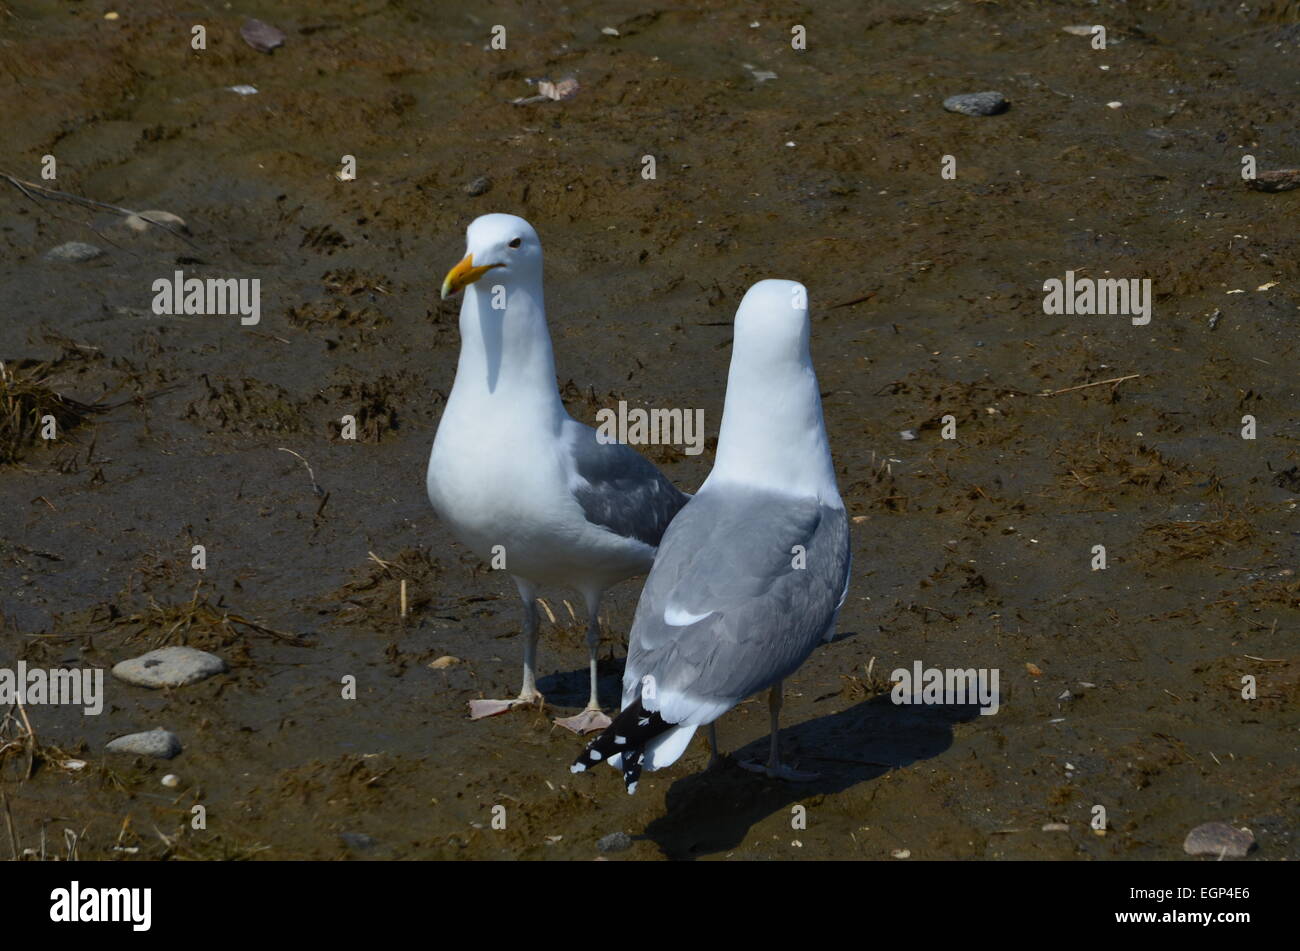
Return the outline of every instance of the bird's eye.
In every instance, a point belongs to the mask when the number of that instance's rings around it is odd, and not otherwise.
[[[509,242],[509,247],[516,249],[520,247],[522,242],[520,238],[517,237]]]

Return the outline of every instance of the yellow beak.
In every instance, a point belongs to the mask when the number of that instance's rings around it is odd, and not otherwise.
[[[504,266],[500,264],[494,264],[483,266],[474,266],[472,253],[466,255],[460,262],[447,273],[441,288],[441,299],[446,299],[466,286],[477,281],[492,268]]]

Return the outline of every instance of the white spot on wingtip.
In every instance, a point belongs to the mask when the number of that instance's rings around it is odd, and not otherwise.
[[[571,765],[570,769],[572,773],[579,773],[585,771],[586,767],[583,763],[576,763]]]
[[[599,751],[593,750],[589,752],[590,758],[596,761],[600,761],[602,759],[602,755]]]
[[[617,734],[614,738],[614,743],[617,745],[622,745],[626,743],[626,738],[622,736],[617,736]]]
[[[629,795],[635,794],[638,783],[634,781],[627,786],[627,791]]]

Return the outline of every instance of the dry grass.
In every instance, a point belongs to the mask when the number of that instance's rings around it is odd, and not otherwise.
[[[51,383],[52,363],[24,364],[6,364],[0,360],[0,465],[16,463],[24,450],[36,442],[42,429],[45,417],[52,416],[56,425],[56,433],[60,436],[84,422],[88,417],[105,408],[74,400],[58,392]]]
[[[1160,557],[1173,560],[1193,559],[1199,560],[1238,546],[1254,537],[1256,530],[1247,519],[1225,515],[1216,520],[1210,521],[1165,522],[1148,526],[1145,530],[1155,551]]]
[[[841,675],[842,685],[840,695],[845,699],[855,701],[863,700],[889,692],[893,688],[893,684],[876,666],[876,659],[873,655],[868,664],[863,667],[863,676]]]
[[[363,620],[369,623],[382,619],[398,620],[400,583],[407,580],[409,614],[414,615],[429,606],[431,599],[427,593],[442,570],[440,562],[432,557],[429,547],[411,547],[403,550],[391,559],[382,558],[371,551],[368,562],[358,570],[356,579],[343,586],[333,596],[343,603],[340,613],[340,621]]]
[[[222,648],[241,641],[249,634],[260,635],[297,646],[311,646],[312,642],[302,636],[281,631],[231,611],[219,602],[214,603],[203,591],[201,583],[188,603],[163,605],[151,598],[146,609],[115,621],[116,626],[135,626],[127,636],[127,641],[144,640],[151,649],[172,645],[192,646],[201,649]]]
[[[1057,448],[1052,452],[1062,460],[1063,471],[1058,477],[1059,486],[1068,492],[1082,492],[1087,494],[1118,495],[1135,488],[1161,493],[1192,483],[1194,474],[1190,467],[1166,458],[1161,452],[1144,444],[1127,443],[1098,434],[1097,438],[1071,442]]]

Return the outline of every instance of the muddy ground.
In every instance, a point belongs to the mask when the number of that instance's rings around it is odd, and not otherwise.
[[[82,2],[0,1],[0,171],[101,202],[181,215],[192,236],[130,232],[115,213],[29,197],[0,179],[0,359],[28,386],[0,473],[0,665],[107,666],[165,642],[217,651],[231,673],[175,691],[153,692],[108,678],[104,714],[33,705],[4,724],[0,771],[17,847],[94,858],[594,858],[598,837],[624,830],[634,844],[611,859],[696,858],[1176,858],[1191,827],[1216,819],[1252,829],[1259,859],[1297,858],[1300,429],[1296,394],[1300,192],[1261,194],[1241,182],[1244,153],[1265,170],[1300,166],[1300,5],[1292,0],[1101,3],[934,2],[494,4],[383,2],[196,4]],[[590,423],[601,406],[702,407],[716,437],[735,305],[758,277],[798,278],[809,286],[827,425],[853,527],[855,570],[836,639],[787,683],[785,749],[818,783],[786,786],[726,764],[707,774],[704,739],[629,798],[613,770],[573,777],[566,769],[582,741],[549,723],[585,700],[585,655],[574,592],[548,591],[539,674],[551,710],[469,723],[466,700],[518,690],[520,643],[514,585],[453,542],[424,497],[424,466],[457,357],[456,302],[436,298],[471,218],[492,210],[524,215],[546,244],[550,324],[569,411]],[[999,713],[891,704],[889,671],[924,665],[1000,669]],[[180,267],[188,276],[261,278],[263,318],[154,316],[151,283]],[[1154,318],[1044,315],[1042,283],[1067,272],[1153,280]],[[639,581],[607,598],[603,701],[613,707]],[[755,698],[721,721],[722,746],[735,757],[761,754],[768,734],[765,702]],[[161,725],[179,734],[185,751],[170,764],[105,753],[109,738]],[[698,457],[664,446],[646,450],[682,488],[696,489],[710,467],[713,443]],[[943,111],[948,94],[999,89],[1010,111],[979,119]],[[582,87],[573,100],[518,106],[529,79],[575,75]],[[236,32],[248,14],[279,25],[288,41],[270,55],[250,49]],[[80,264],[43,261],[46,250],[74,239],[103,247],[105,256]],[[60,438],[42,442],[29,419],[36,405],[58,409]],[[1062,26],[1105,24],[1105,51]],[[340,440],[340,416],[359,419],[359,440]],[[342,155],[357,156],[357,180],[337,178]],[[493,24],[507,26],[507,50],[487,48]],[[399,618],[399,580],[408,580],[412,616]],[[807,26],[807,50],[790,49],[791,25]],[[189,48],[193,24],[207,25],[207,50]],[[190,568],[192,544],[207,546],[207,570]],[[1109,816],[1105,835],[1088,828],[1096,804]],[[39,179],[43,155],[57,157],[57,180]],[[207,829],[190,828],[192,804],[206,806]],[[1095,544],[1106,545],[1108,569],[1090,570]],[[792,806],[807,807],[807,829],[791,829]],[[1258,439],[1240,438],[1245,414],[1258,419]],[[1242,676],[1257,677],[1258,698],[1242,699]],[[656,156],[657,178],[642,179],[642,155]]]

